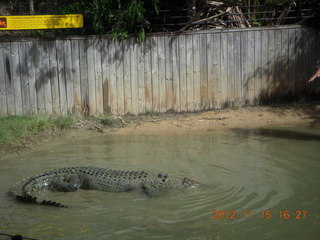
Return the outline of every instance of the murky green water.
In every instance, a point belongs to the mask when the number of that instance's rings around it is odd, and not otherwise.
[[[210,131],[205,134],[177,136],[102,136],[98,138],[68,142],[47,151],[31,153],[18,157],[0,161],[0,233],[15,234],[41,239],[222,239],[320,239],[320,129],[287,128],[272,131],[264,129],[250,131],[238,129],[227,131]],[[180,176],[186,176],[212,186],[210,189],[172,190],[151,198],[147,197],[139,192],[113,193],[83,190],[73,193],[57,193],[53,195],[69,207],[68,209],[22,203],[13,200],[5,193],[21,178],[39,173],[47,169],[82,165],[89,165],[107,168],[164,172]],[[214,211],[229,211],[229,218],[214,219]],[[289,211],[289,215],[280,216],[281,211]],[[303,212],[296,211],[307,211],[307,215],[303,218]]]

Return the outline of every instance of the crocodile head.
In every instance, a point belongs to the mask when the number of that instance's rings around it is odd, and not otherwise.
[[[183,178],[182,183],[182,185],[186,188],[202,188],[207,186],[203,184],[191,179],[187,178]]]

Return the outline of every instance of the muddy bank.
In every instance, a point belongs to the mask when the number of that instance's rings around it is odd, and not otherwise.
[[[150,118],[145,117],[124,128],[119,129],[111,134],[159,134],[184,134],[189,133],[204,132],[217,129],[242,128],[250,128],[269,127],[276,126],[281,127],[299,125],[303,125],[313,127],[320,127],[320,105],[314,104],[295,105],[259,107],[249,107],[237,109],[233,109],[209,111],[198,113],[189,114],[171,115],[166,114],[157,116]]]
[[[209,111],[197,113],[165,114],[150,114],[134,117],[130,117],[106,119],[95,118],[81,119],[77,120],[71,128],[63,131],[55,132],[49,132],[38,134],[13,144],[0,146],[0,158],[11,156],[14,154],[20,154],[29,151],[44,150],[59,145],[65,140],[76,140],[85,138],[89,138],[103,134],[106,135],[133,135],[131,134],[143,135],[186,134],[209,133],[213,130],[220,130],[232,128],[251,128],[270,127],[274,126],[281,127],[285,127],[301,125],[313,128],[320,127],[320,102],[314,102],[316,103],[287,105],[249,107],[237,109],[232,109]]]

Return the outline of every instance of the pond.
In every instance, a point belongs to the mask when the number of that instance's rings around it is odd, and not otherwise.
[[[29,153],[0,161],[0,217],[0,233],[11,234],[20,234],[24,236],[39,239],[209,239],[320,239],[320,161],[320,129],[313,129],[292,127],[275,129],[234,129],[222,131],[214,130],[196,134],[151,136],[104,136],[87,139],[65,142],[48,150]],[[87,165],[114,169],[137,170],[166,173],[194,179],[209,186],[209,188],[199,189],[172,190],[160,193],[151,198],[140,192],[113,193],[81,190],[70,193],[51,193],[69,208],[63,208],[18,202],[7,195],[7,191],[23,178],[40,173],[45,170],[70,166],[87,166]],[[0,239],[10,239],[1,235]]]

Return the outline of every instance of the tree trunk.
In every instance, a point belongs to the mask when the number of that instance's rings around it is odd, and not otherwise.
[[[31,15],[35,14],[34,13],[34,4],[33,0],[29,0],[30,16]]]

